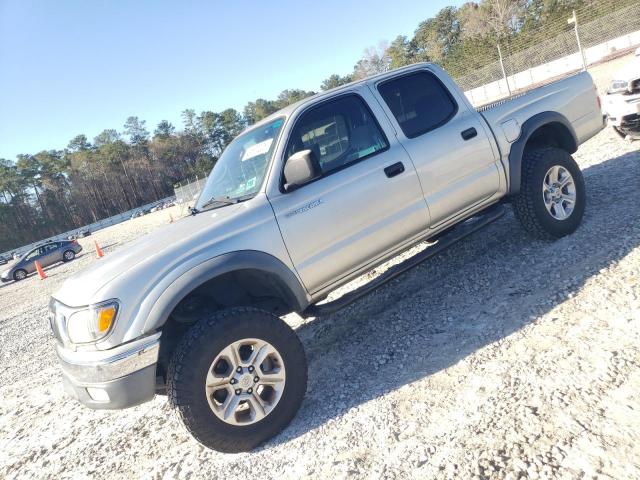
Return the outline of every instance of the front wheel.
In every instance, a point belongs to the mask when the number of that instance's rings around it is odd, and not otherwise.
[[[74,259],[75,257],[75,252],[72,250],[68,250],[63,253],[63,260],[64,262],[68,262]]]
[[[571,156],[562,149],[550,147],[525,152],[522,164],[522,173],[521,190],[514,199],[513,204],[516,216],[527,232],[538,238],[545,239],[556,239],[573,233],[581,223],[586,204],[585,184],[581,170]]]
[[[306,390],[307,366],[304,350],[300,341],[292,329],[277,316],[259,309],[243,307],[220,311],[200,321],[189,330],[178,346],[170,363],[167,375],[167,390],[169,401],[188,430],[200,443],[215,450],[232,453],[250,450],[277,434],[290,423],[300,406]]]
[[[27,271],[23,269],[19,269],[15,271],[13,275],[14,281],[19,281],[24,280],[27,276]]]

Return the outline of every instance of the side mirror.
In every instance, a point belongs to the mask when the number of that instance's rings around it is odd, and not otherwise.
[[[285,182],[285,191],[292,191],[299,187],[304,185],[317,178],[321,175],[320,166],[314,154],[311,150],[303,150],[292,155],[287,159],[284,170]]]

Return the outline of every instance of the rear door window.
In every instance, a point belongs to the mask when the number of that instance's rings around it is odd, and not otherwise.
[[[456,103],[446,88],[434,74],[424,71],[420,71],[387,81],[378,86],[378,91],[396,119],[400,127],[407,138],[415,138],[444,124],[456,114],[458,108]]]
[[[45,254],[50,253],[59,248],[60,244],[58,243],[54,243],[46,245],[43,248]]]
[[[286,158],[301,150],[311,150],[319,164],[323,174],[342,168],[383,150],[388,147],[388,142],[370,111],[361,98],[355,95],[348,95],[318,106],[303,114],[296,124],[289,140],[286,154]]]

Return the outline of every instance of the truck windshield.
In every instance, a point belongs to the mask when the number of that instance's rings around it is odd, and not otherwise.
[[[253,197],[261,187],[280,131],[284,123],[284,118],[279,118],[271,122],[248,131],[240,135],[228,145],[214,166],[196,203],[195,208],[199,210],[215,204],[224,205]]]

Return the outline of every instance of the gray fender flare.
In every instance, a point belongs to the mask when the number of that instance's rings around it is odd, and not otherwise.
[[[577,137],[572,125],[566,117],[557,112],[548,111],[536,114],[524,122],[521,128],[520,136],[511,146],[509,157],[509,194],[511,195],[519,193],[521,182],[522,163],[525,146],[536,130],[548,124],[560,124],[566,129],[562,139],[562,147],[571,154],[577,152],[578,144]]]
[[[277,258],[264,252],[247,250],[223,254],[207,260],[187,271],[174,281],[160,296],[152,308],[146,320],[144,330],[151,331],[158,329],[164,325],[170,314],[180,301],[196,288],[209,280],[226,273],[241,270],[258,270],[277,276],[281,281],[281,289],[287,302],[294,311],[303,311],[309,304],[309,298],[307,292],[292,270]]]

